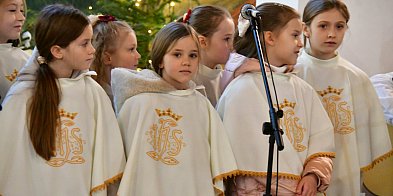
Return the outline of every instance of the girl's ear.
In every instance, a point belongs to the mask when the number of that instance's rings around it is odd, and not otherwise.
[[[310,36],[310,29],[308,25],[307,27],[307,25],[303,23],[303,33],[305,37],[309,38]]]
[[[112,64],[112,60],[111,55],[109,52],[104,52],[103,55],[103,61],[104,65],[111,65]]]
[[[273,46],[275,44],[275,40],[274,35],[271,31],[265,31],[264,33],[265,43],[268,45]]]
[[[207,48],[208,46],[208,39],[207,41],[208,38],[204,36],[200,35],[199,34],[198,38],[201,48]]]
[[[56,45],[55,45],[51,47],[50,50],[51,53],[54,58],[58,59],[62,59],[63,57],[63,50],[60,46]]]

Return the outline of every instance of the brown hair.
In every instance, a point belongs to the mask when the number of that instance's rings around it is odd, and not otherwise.
[[[171,22],[161,29],[156,35],[153,41],[152,46],[151,54],[152,64],[155,72],[162,76],[162,68],[159,67],[163,60],[164,56],[173,46],[178,40],[182,38],[187,36],[191,36],[197,45],[198,49],[198,59],[199,57],[199,42],[197,36],[197,34],[194,29],[190,26],[184,23],[176,22]]]
[[[340,0],[310,0],[306,5],[304,10],[303,13],[303,19],[302,19],[305,24],[305,25],[310,26],[314,18],[318,15],[324,12],[328,11],[332,9],[337,9],[342,15],[345,19],[347,24],[350,18],[350,14],[345,3]],[[306,38],[304,35],[304,46],[306,46]]]
[[[263,3],[256,8],[260,13],[263,21],[259,18],[257,19],[257,23],[259,31],[260,37],[263,31],[270,31],[279,34],[282,28],[291,20],[295,18],[300,18],[300,17],[296,10],[289,6],[277,3]],[[238,53],[251,58],[258,58],[255,44],[252,43],[253,38],[253,34],[250,27],[249,27],[243,37],[240,37],[237,31],[234,43],[234,47],[237,53]]]
[[[232,19],[232,17],[230,13],[224,8],[223,8],[216,6],[208,5],[204,5],[206,6],[199,6],[194,8],[191,13],[188,23],[190,25],[194,28],[197,33],[206,37],[209,37],[218,30],[218,27],[222,21],[226,18],[228,18]]]
[[[35,29],[35,34],[36,46],[40,55],[45,58],[46,63],[40,63],[38,71],[37,69],[35,87],[30,102],[28,124],[29,133],[32,144],[37,154],[46,160],[48,160],[55,155],[56,145],[55,146],[56,132],[61,127],[58,106],[60,102],[61,92],[57,85],[57,77],[53,70],[48,65],[53,59],[51,52],[51,47],[55,45],[65,48],[74,40],[80,36],[89,23],[87,17],[80,11],[72,7],[59,4],[46,6],[40,13]]]
[[[121,32],[130,32],[134,33],[133,29],[125,22],[116,20],[112,21],[103,21],[99,20],[97,16],[89,16],[92,23],[93,29],[93,37],[92,44],[96,50],[94,59],[90,69],[96,71],[97,75],[93,77],[101,86],[109,80],[107,71],[106,66],[103,62],[104,58],[104,52],[114,53],[120,42],[119,37]]]

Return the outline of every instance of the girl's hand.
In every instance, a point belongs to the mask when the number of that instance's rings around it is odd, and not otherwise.
[[[289,73],[293,71],[294,69],[294,65],[286,65],[287,69],[286,68],[285,73]]]
[[[234,75],[235,78],[240,75],[247,72],[259,72],[261,71],[260,68],[259,60],[257,59],[251,58],[247,58],[240,67],[235,70]],[[266,65],[265,68],[266,72],[269,72],[270,70]]]
[[[315,174],[309,173],[311,174],[308,174],[301,179],[297,187],[296,191],[296,195],[299,196],[315,196],[317,192],[317,188],[318,178]]]

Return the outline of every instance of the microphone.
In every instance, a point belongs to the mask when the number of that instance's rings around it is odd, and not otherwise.
[[[248,20],[252,18],[256,18],[260,16],[260,12],[256,10],[255,6],[254,6],[250,4],[244,4],[241,10],[241,15],[244,19]]]

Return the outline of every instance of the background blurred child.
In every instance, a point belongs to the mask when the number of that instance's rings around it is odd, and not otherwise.
[[[231,80],[236,76],[249,71],[259,71],[259,66],[258,61],[245,58],[244,62],[224,69],[228,72],[223,72],[223,66],[225,65],[233,51],[233,39],[235,31],[234,23],[230,13],[225,8],[209,5],[205,5],[196,7],[185,16],[184,21],[192,26],[197,31],[199,42],[201,46],[200,65],[194,80],[198,85],[203,85],[205,88],[206,94],[213,106],[215,106],[224,89]]]
[[[96,16],[94,15],[89,16],[93,27],[93,39],[92,43],[96,51],[94,60],[90,69],[97,72],[97,76],[92,77],[100,84],[111,99],[113,101],[112,91],[110,86],[111,74],[111,70],[117,67],[121,67],[135,70],[137,67],[139,58],[141,57],[137,50],[137,40],[134,30],[125,22],[116,20],[113,16],[105,15]]]
[[[196,90],[196,86],[192,79],[197,72],[199,63],[199,47],[196,33],[191,27],[183,23],[170,23],[161,29],[157,34],[153,42],[151,55],[154,72],[150,70],[144,70],[140,72],[117,68],[112,71],[112,85],[116,106],[116,111],[120,111],[118,117],[127,156],[127,163],[118,195],[171,195],[175,196],[194,195],[202,195],[206,196],[220,194],[224,192],[223,179],[236,173],[236,165],[230,145],[222,123],[216,111],[205,97]]]
[[[358,68],[340,56],[336,50],[342,43],[350,16],[347,8],[343,1],[337,0],[311,0],[306,5],[303,15],[305,42],[309,41],[310,47],[304,50],[298,60],[296,67],[299,76],[309,83],[317,92],[334,126],[335,141],[337,154],[334,164],[332,183],[327,192],[328,195],[351,195],[356,196],[361,193],[361,172],[371,171],[375,164],[382,162],[393,154],[387,128],[377,95],[367,75]]]
[[[299,15],[294,9],[288,6],[276,3],[263,3],[257,7],[263,21],[257,20],[259,32],[262,40],[262,33],[266,44],[265,53],[271,63],[273,72],[278,101],[276,106],[283,110],[284,116],[279,121],[280,126],[284,132],[283,139],[285,149],[279,153],[279,168],[273,167],[273,171],[278,171],[278,183],[275,177],[272,181],[272,192],[275,196],[275,187],[278,186],[278,195],[314,195],[318,192],[324,192],[328,187],[332,170],[332,157],[334,157],[333,127],[315,91],[305,82],[291,73],[284,73],[287,65],[294,65],[302,47],[301,36],[302,26]],[[266,189],[266,181],[268,157],[269,136],[263,135],[262,130],[262,124],[269,121],[269,110],[261,74],[262,73],[246,73],[234,79],[225,90],[219,101],[217,108],[228,133],[238,166],[240,175],[235,177],[230,186],[229,195],[261,195]],[[257,58],[257,53],[251,28],[246,25],[238,32],[245,32],[235,39],[235,50],[242,55],[253,58]],[[273,98],[275,94],[269,74],[269,85]],[[277,172],[272,174],[277,177]]]
[[[4,99],[9,89],[16,79],[17,75],[21,69],[28,59],[29,55],[24,52],[20,49],[15,44],[11,43],[19,39],[22,28],[25,21],[26,8],[26,4],[24,0],[0,0],[0,106]]]

